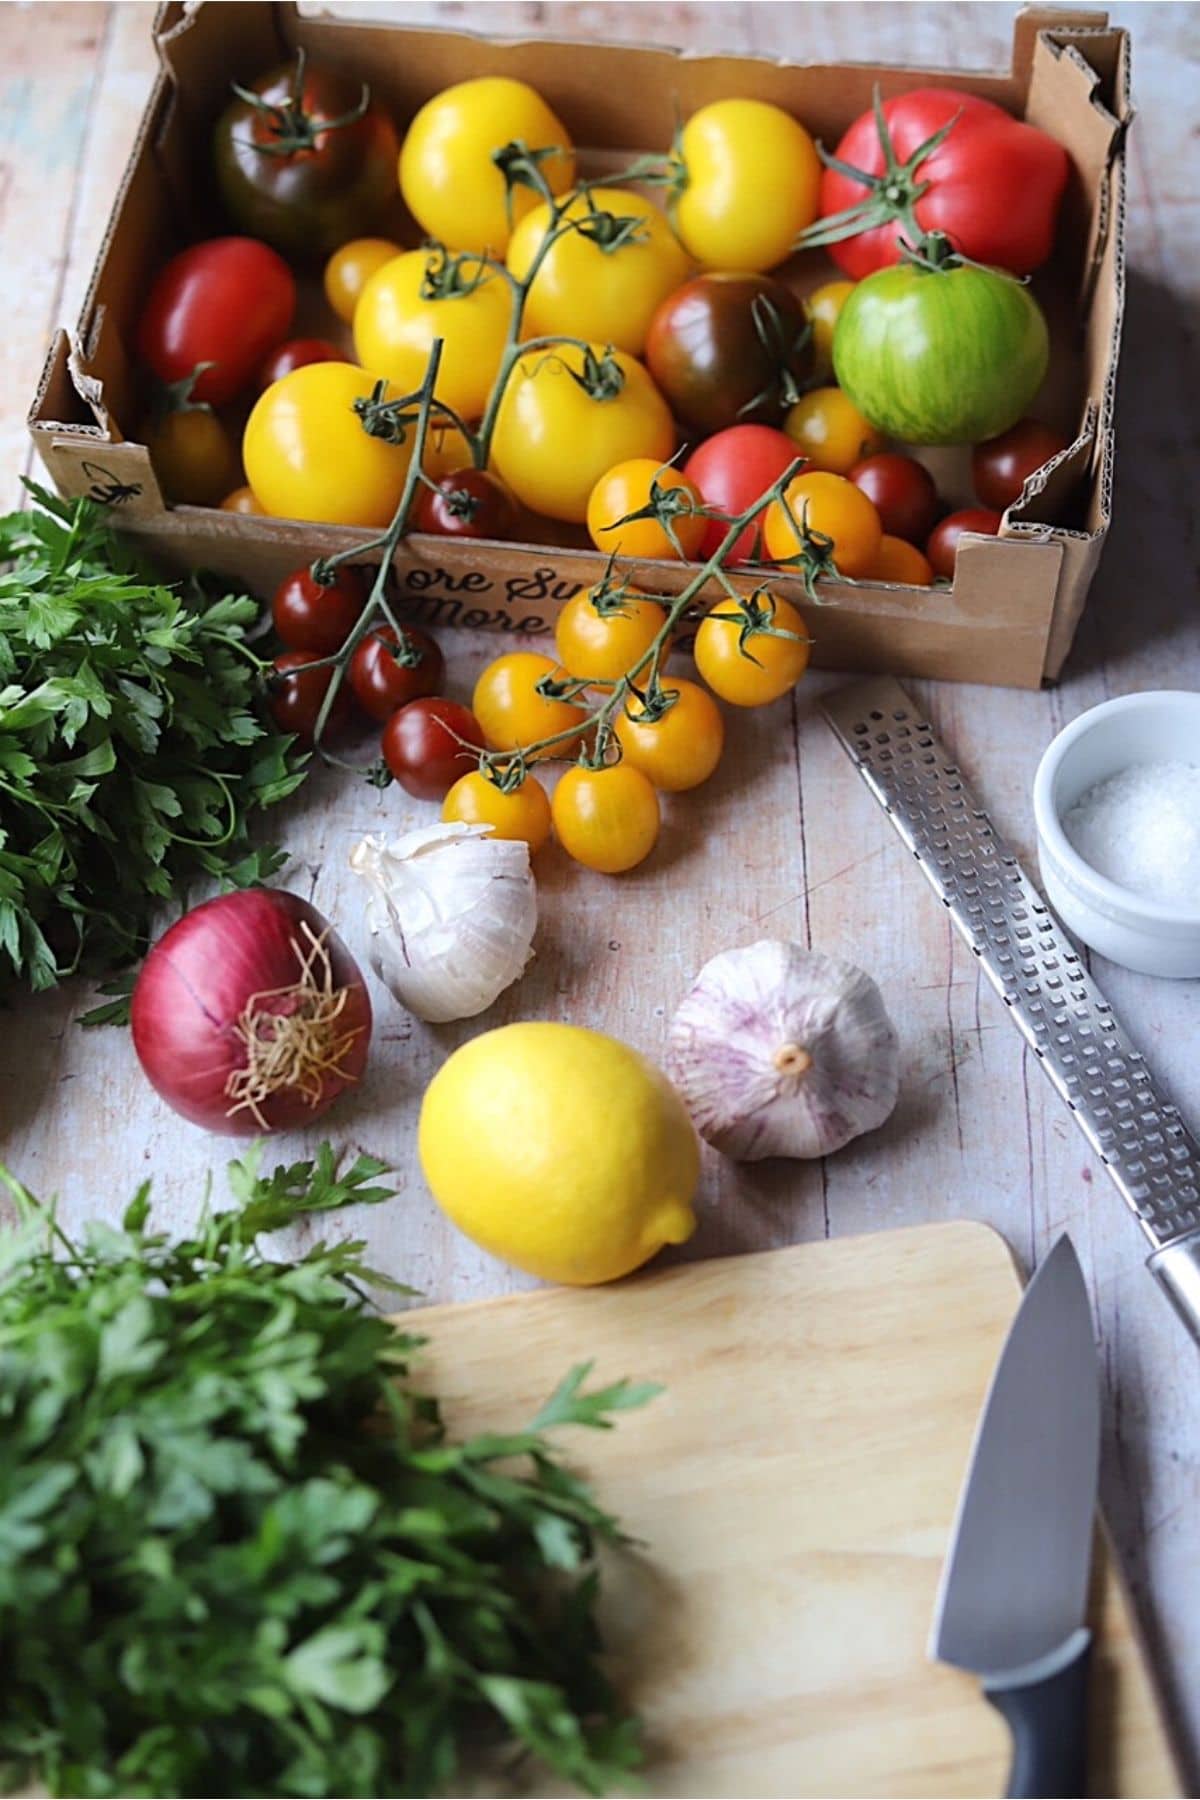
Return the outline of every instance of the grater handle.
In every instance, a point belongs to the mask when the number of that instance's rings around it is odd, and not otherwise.
[[[1200,1229],[1153,1253],[1147,1260],[1147,1266],[1157,1279],[1194,1339],[1200,1344]]]

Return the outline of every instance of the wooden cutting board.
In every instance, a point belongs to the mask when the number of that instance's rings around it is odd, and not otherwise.
[[[571,1365],[594,1357],[596,1379],[658,1378],[668,1392],[609,1433],[570,1432],[571,1456],[646,1551],[617,1561],[608,1578],[605,1633],[623,1668],[623,1689],[649,1721],[651,1793],[676,1796],[1003,1795],[1007,1776],[1007,1733],[970,1678],[925,1660],[938,1576],[982,1399],[1021,1288],[1005,1243],[985,1227],[960,1222],[828,1242],[663,1271],[605,1289],[542,1292],[405,1315],[405,1325],[430,1333],[429,1370],[453,1431],[524,1424]],[[1124,1598],[1104,1552],[1096,1558],[1092,1794],[1173,1796],[1182,1792]]]

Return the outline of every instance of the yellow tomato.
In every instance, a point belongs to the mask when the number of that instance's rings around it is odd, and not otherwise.
[[[507,198],[503,174],[493,161],[493,153],[519,140],[529,151],[554,147],[554,152],[539,162],[540,169],[555,196],[568,191],[575,177],[575,156],[566,128],[536,92],[524,82],[506,77],[482,77],[455,84],[433,97],[416,113],[404,140],[399,161],[399,182],[406,205],[426,234],[449,248],[504,255],[513,224],[539,204],[536,192],[518,185]]]
[[[534,776],[528,775],[514,788],[505,790],[481,770],[474,770],[460,777],[447,794],[443,803],[443,821],[487,825],[496,838],[526,842],[532,854],[542,847],[549,835],[551,826],[550,803],[545,791]]]
[[[331,362],[301,366],[267,388],[257,400],[246,424],[242,456],[250,485],[266,514],[315,522],[382,528],[389,523],[398,506],[411,454],[411,443],[395,445],[368,434],[353,408],[354,400],[370,398],[378,377],[354,365]]]
[[[865,575],[865,579],[923,587],[933,585],[934,571],[929,561],[917,547],[900,538],[886,534],[881,537],[879,550]]]
[[[543,678],[563,679],[566,672],[549,658],[532,652],[513,652],[497,658],[484,669],[476,682],[471,708],[491,748],[507,751],[523,749],[537,741],[582,725],[585,714],[570,702],[548,698],[535,691]],[[557,748],[560,756],[571,749],[570,744]]]
[[[718,765],[724,744],[724,723],[718,706],[707,691],[695,683],[674,677],[664,688],[664,694],[675,698],[661,715],[646,714],[635,699],[630,701],[615,723],[615,733],[621,745],[624,760],[643,772],[658,790],[673,792],[687,791],[706,781]]]
[[[334,313],[347,324],[352,322],[356,305],[367,282],[378,269],[401,254],[401,246],[384,238],[357,238],[349,241],[333,253],[325,266],[323,282],[326,297]]]
[[[673,218],[686,251],[706,268],[758,272],[773,268],[787,258],[797,236],[817,215],[821,166],[811,137],[790,114],[771,104],[751,99],[729,99],[712,102],[693,115],[684,127],[678,144],[685,184],[674,205]]]
[[[752,602],[762,621],[742,639],[746,624],[729,598],[716,603],[697,630],[694,653],[697,668],[711,689],[722,699],[737,706],[754,707],[776,700],[794,687],[808,666],[810,648],[802,616],[788,601],[761,591]],[[769,634],[776,631],[792,634],[784,638]]]
[[[456,278],[463,290],[435,293],[443,277],[441,252],[420,250],[402,254],[378,269],[365,286],[354,315],[355,351],[361,363],[386,375],[402,393],[416,392],[422,382],[434,338],[444,340],[435,395],[468,419],[482,415],[506,345],[512,299],[503,276],[469,257]]]
[[[670,411],[644,367],[627,353],[596,344],[584,348],[566,343],[553,350],[530,350],[517,359],[500,404],[492,444],[492,463],[503,480],[526,506],[550,517],[577,523],[585,521],[590,493],[601,476],[616,464],[638,456],[663,464],[674,449],[675,433]]]
[[[659,804],[654,787],[641,771],[625,762],[597,769],[574,765],[561,777],[552,798],[552,816],[556,834],[569,855],[585,867],[612,875],[630,870],[647,857],[657,841],[660,824]]]
[[[861,460],[880,451],[888,440],[865,419],[845,393],[836,386],[814,388],[789,409],[783,427],[815,469],[845,475]]]
[[[666,614],[661,604],[642,595],[638,589],[619,583],[614,589],[602,584],[573,596],[560,613],[556,629],[556,644],[563,667],[576,678],[597,681],[617,681],[646,656],[663,625]]]
[[[238,481],[240,472],[236,450],[227,428],[208,405],[191,405],[150,418],[143,426],[141,436],[149,452],[156,478],[165,498],[173,504],[217,507]]]
[[[883,530],[878,511],[865,494],[842,476],[826,471],[803,472],[789,484],[784,497],[797,524],[830,541],[830,549],[837,571],[854,579],[866,575],[878,552]],[[770,558],[781,562],[799,553],[803,547],[782,500],[773,501],[766,512],[764,526],[765,550]]]
[[[627,558],[694,558],[709,526],[701,511],[704,502],[696,485],[676,469],[649,458],[634,458],[616,465],[599,478],[587,502],[587,528],[593,543],[604,551],[618,551]],[[678,496],[679,511],[672,515],[671,524],[679,548],[656,517],[628,519],[650,502],[652,486],[656,484],[661,493]]]
[[[806,308],[813,327],[813,342],[815,373],[824,377],[832,372],[832,349],[833,335],[840,312],[855,285],[851,280],[841,279],[828,282],[815,289],[806,299]]]
[[[663,213],[649,200],[629,190],[600,188],[572,198],[564,214],[576,227],[557,239],[545,255],[528,295],[523,322],[524,335],[566,334],[610,344],[640,356],[654,311],[686,278],[689,262]],[[550,229],[550,208],[543,202],[525,216],[514,231],[506,259],[514,277],[524,281]]]
[[[243,485],[232,490],[221,502],[221,509],[240,514],[249,515],[261,514],[264,510],[249,486]]]

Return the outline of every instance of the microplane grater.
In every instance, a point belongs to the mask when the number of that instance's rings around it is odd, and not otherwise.
[[[822,701],[829,722],[1003,1001],[1011,1017],[1139,1223],[1152,1248],[1148,1263],[1192,1334],[1200,1342],[1200,1147],[1174,1106],[1159,1094],[1145,1058],[1126,1035],[1070,942],[920,710],[896,681],[881,679],[841,688]]]

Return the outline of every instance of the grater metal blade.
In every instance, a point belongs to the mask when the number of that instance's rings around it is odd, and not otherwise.
[[[1200,1342],[1200,1148],[1175,1107],[1159,1093],[1145,1059],[1128,1038],[1064,932],[973,794],[927,720],[898,682],[882,678],[838,689],[821,702],[829,722],[1009,1011],[1013,1020],[1137,1219],[1152,1248],[1148,1263],[1195,1339]]]

